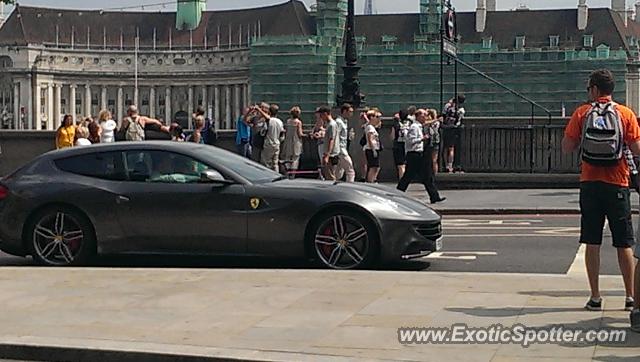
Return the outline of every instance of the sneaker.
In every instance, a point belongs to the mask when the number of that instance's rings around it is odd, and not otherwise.
[[[445,201],[446,199],[446,197],[441,197],[440,199],[436,200],[432,200],[431,203],[432,204],[440,203]]]
[[[602,309],[602,298],[596,300],[592,298],[591,297],[587,303],[586,302],[585,309],[592,311],[601,311]]]
[[[634,307],[634,298],[630,297],[627,297],[625,300],[625,306],[624,310],[628,311],[632,311]]]
[[[635,309],[631,311],[630,316],[630,327],[632,331],[640,333],[640,309]]]

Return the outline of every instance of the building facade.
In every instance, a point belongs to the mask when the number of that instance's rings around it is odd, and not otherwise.
[[[282,110],[298,104],[308,113],[321,104],[334,104],[341,85],[342,45],[347,0],[319,0],[311,10],[299,1],[293,0],[277,5],[252,9],[203,13],[200,25],[193,31],[176,30],[176,15],[171,13],[80,11],[16,6],[0,30],[0,118],[2,129],[57,129],[64,114],[72,114],[75,119],[97,115],[101,109],[109,109],[119,121],[128,105],[137,104],[142,113],[168,122],[177,120],[188,127],[193,109],[202,105],[221,128],[232,128],[243,106],[262,100],[280,103]],[[589,9],[586,0],[579,0],[575,9],[496,11],[496,1],[479,0],[476,12],[458,13],[459,57],[463,61],[539,103],[558,117],[564,108],[567,113],[585,100],[585,78],[593,69],[607,67],[614,71],[619,81],[615,97],[638,111],[640,106],[640,64],[637,44],[640,37],[640,16],[635,17],[627,10],[625,1],[613,0],[611,8]],[[411,104],[434,108],[440,108],[440,48],[437,42],[442,19],[442,0],[420,0],[421,13],[416,14],[363,15],[356,18],[356,30],[360,55],[362,89],[368,105],[380,107],[387,115]],[[497,117],[529,116],[532,106],[459,65],[458,90],[467,94],[468,116]],[[448,98],[454,94],[453,61],[445,66],[445,92]]]

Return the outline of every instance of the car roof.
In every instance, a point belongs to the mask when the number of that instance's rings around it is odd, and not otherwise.
[[[104,143],[78,147],[72,147],[51,151],[43,155],[43,158],[50,159],[57,159],[98,152],[104,152],[121,151],[141,149],[171,151],[192,154],[205,147],[211,147],[213,146],[187,142],[163,141],[141,141],[137,142],[131,141],[126,142]],[[213,147],[213,152],[225,153],[223,150]],[[212,152],[211,148],[207,151]]]

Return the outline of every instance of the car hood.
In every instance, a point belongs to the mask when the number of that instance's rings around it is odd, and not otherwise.
[[[381,200],[389,200],[403,205],[417,211],[433,210],[424,203],[394,188],[379,184],[350,183],[300,179],[295,180],[284,180],[273,183],[274,186],[293,189],[331,190],[338,193],[343,193],[346,200],[351,200],[358,194],[369,201]]]

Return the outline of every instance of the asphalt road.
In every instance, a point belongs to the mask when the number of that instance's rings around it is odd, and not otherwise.
[[[481,216],[445,217],[443,226],[445,234],[444,249],[425,258],[378,267],[385,270],[481,272],[566,274],[575,259],[578,251],[579,223],[579,216],[548,215],[542,216],[538,215],[506,216],[487,215]],[[306,261],[273,259],[240,258],[180,257],[165,257],[137,256],[135,257],[102,257],[97,262],[98,266],[111,267],[164,267],[197,268],[315,268]],[[607,230],[601,253],[601,275],[618,275],[616,252],[611,245],[610,237]],[[15,257],[0,253],[0,267],[7,266],[34,265],[30,259]]]

